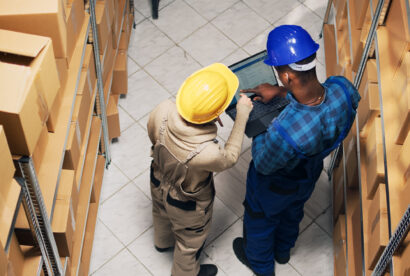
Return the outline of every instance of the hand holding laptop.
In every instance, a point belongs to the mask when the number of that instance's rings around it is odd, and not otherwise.
[[[287,90],[283,87],[277,85],[273,85],[268,83],[263,83],[253,88],[240,90],[241,93],[252,93],[256,96],[253,96],[253,100],[258,101],[262,101],[260,102],[266,103],[270,102],[273,98],[277,97],[281,97],[283,98],[286,96]]]

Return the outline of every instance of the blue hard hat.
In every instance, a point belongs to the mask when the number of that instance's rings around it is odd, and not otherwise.
[[[277,66],[286,65],[300,61],[314,54],[319,48],[319,44],[315,43],[307,31],[301,27],[296,25],[281,25],[272,30],[268,35],[267,46],[267,56],[264,62],[271,66]]]

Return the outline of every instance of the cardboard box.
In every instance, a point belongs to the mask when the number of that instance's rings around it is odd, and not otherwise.
[[[380,114],[380,106],[378,84],[376,83],[367,83],[363,92],[362,98],[359,105],[357,110],[358,112],[358,117],[360,136],[364,139],[367,135],[368,129],[365,128],[365,125],[370,126],[375,118],[376,116]]]
[[[84,59],[82,68],[89,71],[89,75],[90,81],[92,85],[92,88],[94,88],[96,81],[96,73],[95,64],[94,53],[92,45],[87,45],[86,47]]]
[[[59,92],[58,92],[55,100],[53,105],[49,111],[49,116],[46,123],[48,131],[54,133],[56,130],[57,125],[58,117],[60,113],[61,103],[62,105],[62,96],[63,88],[60,88]]]
[[[5,276],[7,272],[8,262],[6,254],[4,250],[4,246],[2,244],[0,240],[0,274],[1,276]]]
[[[396,141],[397,144],[403,144],[405,140],[408,135],[410,128],[410,52],[407,52],[400,66],[398,71],[397,71],[393,82],[397,85],[399,94],[398,97],[399,98],[398,105],[399,111],[398,122],[400,126]]]
[[[86,129],[89,113],[91,102],[91,100],[87,93],[86,93],[82,95],[77,95],[76,97],[73,115],[72,120],[78,122],[79,126],[80,138],[80,147],[81,149],[81,145],[86,141],[84,141],[86,132]]]
[[[333,217],[336,218],[339,214],[344,213],[344,205],[345,207],[344,200],[344,187],[343,189],[344,181],[344,171],[342,161],[341,161],[339,165],[340,166],[335,167],[333,173]]]
[[[127,60],[128,60],[126,51],[121,50],[119,51],[118,52],[117,57],[115,63],[112,82],[111,93],[114,94],[127,94],[128,90],[128,81]]]
[[[56,58],[67,58],[67,33],[63,2],[64,1],[46,0],[34,1],[16,0],[11,4],[9,1],[0,1],[0,25],[2,29],[12,30],[19,32],[43,36],[51,38],[53,42],[54,53]],[[28,42],[24,44],[26,46],[32,44]]]
[[[90,203],[96,203],[98,206],[100,199],[101,191],[105,169],[105,160],[104,156],[100,155],[97,157],[97,161],[95,170],[94,183],[92,189],[90,200]]]
[[[325,54],[326,76],[328,77],[334,75],[335,75],[335,64],[337,64],[336,40],[335,35],[335,29],[334,25],[328,24],[324,24],[323,27],[324,44]]]
[[[13,162],[9,147],[7,142],[5,133],[2,125],[0,125],[0,157],[1,155],[0,162],[0,194],[4,195],[8,193],[8,186],[10,183],[13,177],[15,172],[15,168]]]
[[[65,87],[68,75],[68,66],[67,62],[65,58],[57,58],[55,59],[58,73],[61,85],[61,87]]]
[[[79,126],[77,121],[75,121],[71,122],[68,138],[65,152],[63,165],[63,169],[73,170],[77,170],[77,168],[79,161],[81,153],[80,144],[80,135]]]
[[[348,189],[347,194],[346,214],[347,226],[347,235],[348,239],[347,244],[348,264],[348,275],[361,275],[362,269],[362,254],[361,232],[362,234],[361,225],[361,212],[360,193],[358,189]]]
[[[38,172],[40,167],[41,167],[43,158],[49,141],[49,135],[46,124],[44,125],[39,139],[32,156],[32,158],[35,170]]]
[[[120,136],[121,133],[120,128],[120,123],[118,109],[118,95],[110,95],[109,100],[107,107],[107,119],[108,129],[109,139],[111,140]]]
[[[8,192],[0,194],[0,239],[1,243],[6,244],[8,235],[12,224],[18,200],[21,190],[21,186],[17,183],[15,179],[13,179],[7,184],[8,188],[7,187]]]
[[[382,183],[378,188],[368,210],[368,227],[367,231],[368,238],[367,249],[368,269],[373,269],[375,266],[384,249],[387,245],[389,240],[388,223],[387,213],[386,192],[386,187]]]
[[[25,275],[23,274],[24,266],[23,268],[24,260],[24,254],[18,242],[17,238],[15,234],[13,234],[12,237],[10,244],[9,250],[7,255],[10,262],[15,275]]]
[[[77,91],[77,95],[82,95],[87,94],[87,96],[91,98],[91,97],[93,93],[93,86],[91,82],[90,74],[88,68],[83,68],[81,72],[80,78]]]
[[[105,52],[102,58],[100,55],[102,63],[102,73],[103,83],[105,84],[107,80],[107,78],[110,72],[113,70],[116,52],[116,50],[111,46],[113,46],[112,43],[107,43],[107,49],[105,49]],[[112,39],[112,33],[109,34],[109,39]]]
[[[334,269],[335,271],[334,275],[346,275],[346,222],[345,218],[346,219],[345,215],[339,215],[334,229],[333,238],[334,261]]]
[[[130,34],[126,31],[122,31],[121,34],[118,48],[120,49],[118,50],[123,50],[127,51],[128,50],[129,38]],[[126,22],[125,20],[124,22]]]
[[[358,167],[357,150],[357,146],[356,139],[351,139],[348,143],[344,143],[346,162],[346,181],[347,187],[352,188],[358,188],[359,184]]]
[[[48,113],[55,100],[57,94],[60,87],[60,83],[54,58],[52,44],[49,38],[19,33],[8,31],[0,30],[0,91],[13,91],[14,97],[10,97],[10,92],[0,94],[0,122],[4,127],[12,154],[31,155],[39,138],[41,130],[48,117]]]
[[[367,138],[366,143],[366,154],[365,158],[366,166],[366,172],[367,176],[366,179],[367,193],[366,195],[368,199],[371,199],[377,188],[380,183],[384,183],[385,179],[384,168],[384,159],[382,135],[381,124],[381,117],[376,117],[372,125]]]
[[[64,174],[60,183],[57,195],[54,212],[52,224],[52,228],[54,236],[60,256],[64,257],[71,256],[72,249],[73,243],[73,237],[75,229],[75,217],[71,198],[71,194],[73,190],[74,178],[74,171],[63,170],[62,174]]]
[[[81,27],[82,27],[85,15],[84,6],[84,0],[74,0],[66,5],[65,7],[67,22],[67,50],[68,64],[70,63],[72,54],[73,54],[78,37],[81,31]]]
[[[104,1],[97,1],[95,6],[95,10],[97,27],[98,38],[99,50],[100,54],[103,54],[105,48],[108,41],[111,41],[112,38],[108,36],[111,34],[111,25],[109,22],[107,7],[106,2]]]
[[[63,169],[61,174],[59,190],[58,191],[57,199],[64,200],[71,200],[71,202],[73,210],[73,214],[76,214],[77,208],[78,208],[79,192],[77,188],[75,177],[75,171],[71,170],[67,170]]]

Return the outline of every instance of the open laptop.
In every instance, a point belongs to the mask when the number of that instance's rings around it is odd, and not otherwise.
[[[258,53],[229,66],[230,69],[235,73],[239,80],[239,87],[232,101],[225,112],[234,120],[236,116],[236,104],[240,97],[240,90],[256,87],[258,85],[264,83],[269,83],[273,85],[277,85],[277,80],[273,68],[265,64],[264,60],[267,54],[266,50]],[[275,97],[273,100],[266,104],[258,101],[253,101],[254,108],[251,112],[246,126],[245,133],[248,137],[253,137],[265,131],[272,121],[286,106],[289,102],[285,98]],[[248,94],[251,98],[253,96]]]

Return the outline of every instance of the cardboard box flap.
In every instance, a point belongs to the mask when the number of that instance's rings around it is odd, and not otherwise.
[[[8,53],[25,56],[33,58],[37,56],[42,49],[47,45],[50,40],[50,38],[22,33],[4,30],[0,30],[0,52]]]
[[[49,0],[38,0],[34,1],[20,0],[13,0],[12,4],[8,1],[0,1],[0,15],[33,14],[42,14],[54,11],[58,9],[59,1]],[[60,4],[62,1],[60,0]]]
[[[24,99],[26,95],[26,91],[27,83],[31,75],[31,71],[30,67],[11,64],[0,62],[0,91],[3,91],[0,94],[0,110],[4,111],[13,112],[18,111],[22,103],[24,103]]]

